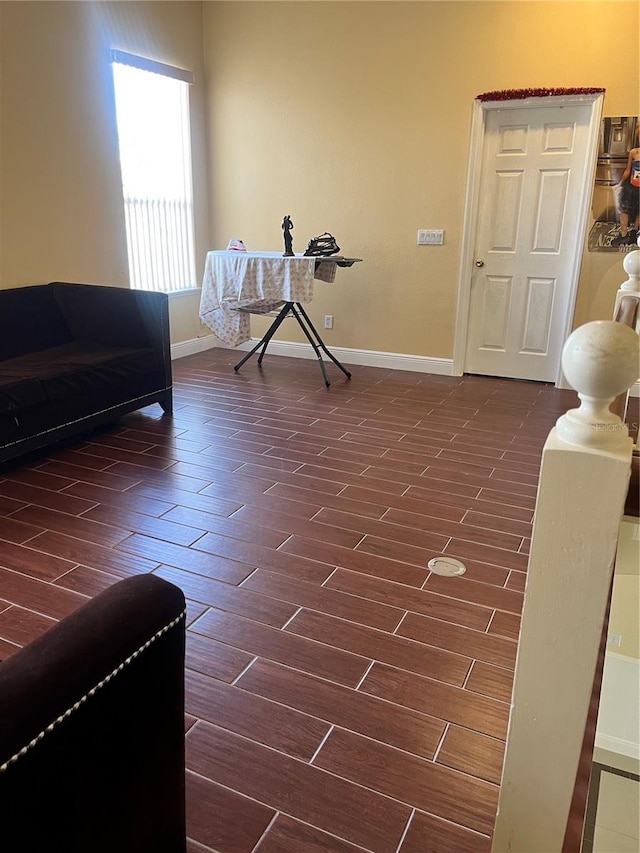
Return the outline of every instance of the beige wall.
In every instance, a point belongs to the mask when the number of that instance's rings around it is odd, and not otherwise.
[[[330,229],[346,252],[365,258],[365,263],[339,273],[335,285],[318,284],[310,315],[335,314],[335,329],[325,335],[331,345],[449,358],[452,348],[471,107],[475,94],[492,89],[537,86],[604,86],[606,114],[638,113],[638,58],[629,48],[638,29],[638,5],[633,2],[331,2],[156,2],[0,2],[0,288],[58,279],[128,285],[127,263],[108,50],[113,46],[195,70],[192,105],[199,277],[207,248],[223,248],[230,237],[242,237],[251,248],[279,249],[282,244],[281,219],[288,212],[295,219],[294,248],[302,251],[310,237]],[[586,254],[575,320],[609,316],[615,291],[622,277],[619,256]],[[172,340],[187,340],[203,333],[197,319],[197,295],[171,300]],[[416,248],[415,231],[423,226],[445,228],[446,244],[437,248]]]
[[[324,336],[331,345],[450,358],[452,354],[471,112],[474,96],[488,90],[542,86],[569,87],[606,87],[605,114],[635,114],[639,112],[638,58],[632,47],[638,32],[638,4],[621,2],[300,2],[209,2],[204,11],[212,197],[212,247],[223,248],[230,237],[240,237],[253,249],[279,249],[282,245],[280,222],[285,213],[294,220],[294,250],[303,251],[309,238],[325,230],[333,232],[345,253],[365,258],[365,263],[339,273],[335,285],[319,285],[309,314],[318,321],[324,313],[335,314],[335,329]],[[610,317],[616,289],[623,278],[620,255],[599,255],[586,257],[575,321]],[[416,247],[417,228],[445,228],[445,245],[437,248]],[[292,323],[281,337],[299,340]],[[253,319],[254,334],[265,326]]]
[[[196,73],[196,83],[192,88],[192,120],[193,130],[198,257],[203,259],[208,241],[208,200],[204,138],[204,97],[202,64],[202,5],[198,2],[0,2],[0,125],[0,288],[59,280],[128,286],[127,255],[110,63],[110,48],[119,48],[192,70]],[[197,295],[171,300],[172,340],[193,339],[199,332]]]

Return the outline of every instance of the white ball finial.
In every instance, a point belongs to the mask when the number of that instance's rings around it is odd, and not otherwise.
[[[568,381],[577,392],[581,402],[580,408],[571,410],[557,421],[558,434],[565,440],[573,444],[592,447],[611,448],[629,442],[628,431],[620,418],[609,410],[610,403],[633,384],[640,373],[640,339],[634,330],[624,324],[612,321],[594,321],[581,326],[572,333],[565,344],[562,355],[563,371]]]
[[[563,349],[562,364],[565,375],[570,384],[578,393],[597,398],[613,398],[629,388],[638,377],[639,367],[639,339],[634,330],[624,324],[612,321],[593,321],[578,328],[568,338]]]
[[[620,291],[637,294],[640,290],[640,250],[634,250],[625,254],[623,261],[623,267],[629,278],[620,286]],[[640,247],[640,235],[638,239]]]

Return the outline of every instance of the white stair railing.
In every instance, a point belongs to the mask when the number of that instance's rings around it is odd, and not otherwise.
[[[625,255],[623,262],[623,266],[628,277],[620,286],[616,295],[613,317],[615,321],[626,323],[640,333],[640,250],[634,250]],[[616,400],[612,409],[619,414],[624,421],[626,416],[629,394],[628,390]]]
[[[580,406],[561,417],[547,439],[543,453],[509,727],[492,853],[561,853],[580,757],[608,598],[619,527],[628,487],[632,446],[626,426],[609,409],[609,404],[639,377],[639,337],[629,326],[611,321],[597,321],[578,328],[566,341],[562,363],[566,379],[578,392]]]

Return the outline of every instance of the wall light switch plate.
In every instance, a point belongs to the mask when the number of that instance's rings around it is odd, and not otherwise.
[[[417,245],[443,245],[444,241],[444,229],[420,229],[417,233]]]

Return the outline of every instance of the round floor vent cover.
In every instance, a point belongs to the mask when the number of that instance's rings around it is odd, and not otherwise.
[[[449,557],[440,557],[432,559],[428,563],[428,568],[434,573],[439,575],[452,577],[462,575],[466,572],[466,568],[463,563],[456,559]]]

